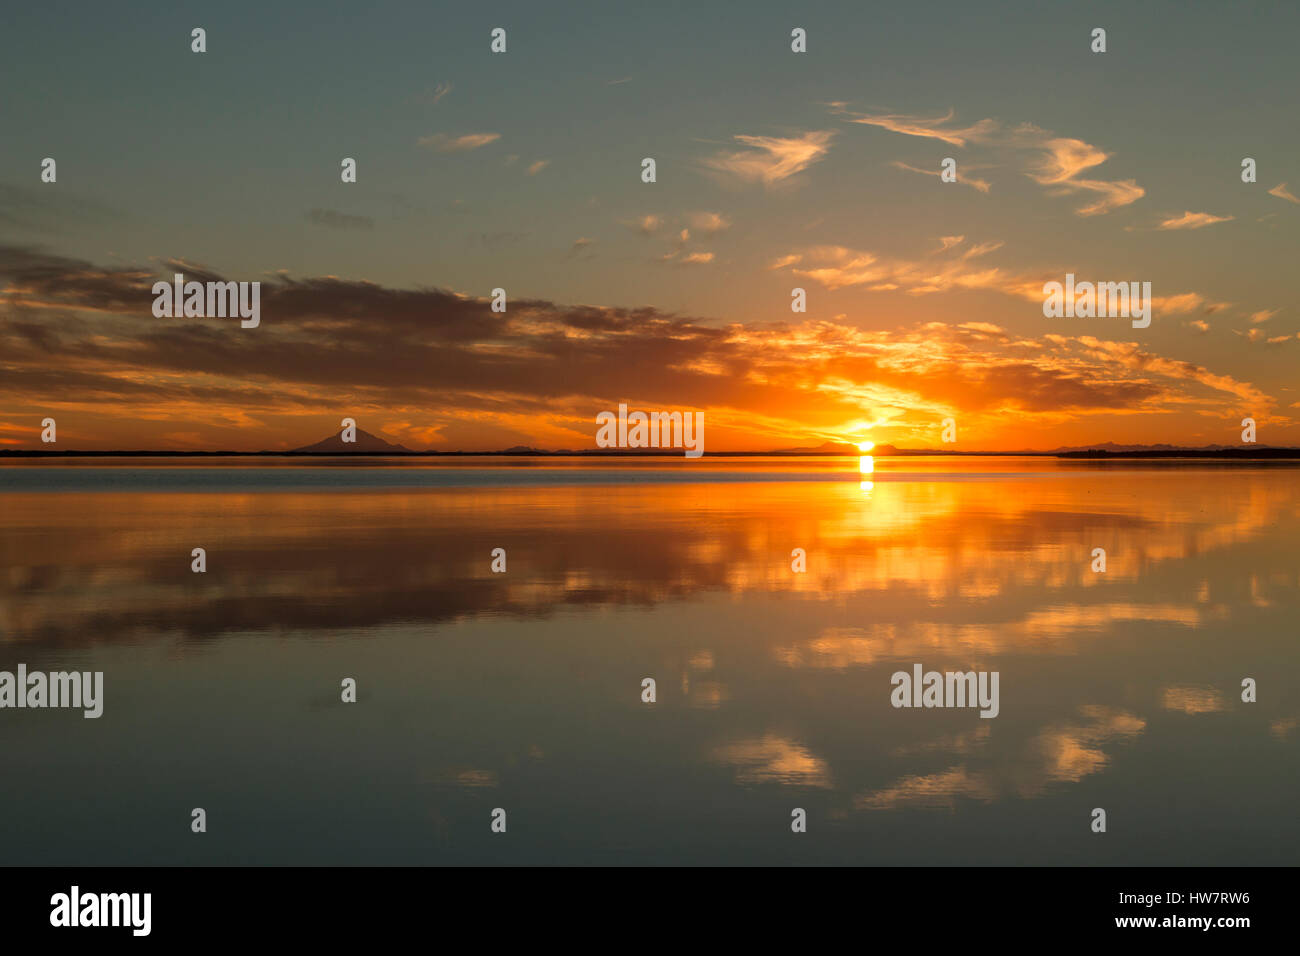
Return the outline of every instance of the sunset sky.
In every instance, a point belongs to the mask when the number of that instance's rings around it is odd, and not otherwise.
[[[767,449],[860,439],[939,448],[942,419],[957,420],[958,450],[1044,448],[1092,443],[1238,444],[1243,416],[1258,421],[1260,444],[1300,444],[1300,296],[1295,289],[1300,233],[1300,7],[1292,4],[1059,3],[897,4],[681,4],[138,4],[127,16],[102,4],[14,5],[0,40],[0,447],[39,447],[42,417],[58,420],[58,448],[275,449],[306,445],[337,432],[341,418],[412,449],[591,448],[603,409],[703,410],[706,450]],[[180,271],[188,278],[262,282],[261,327],[243,330],[237,319],[153,317],[151,284]],[[1126,318],[1044,318],[1042,284],[1071,274],[1088,281],[1150,281],[1154,303],[1151,327],[1134,330]],[[208,53],[190,52],[191,28],[206,28]],[[808,53],[790,52],[792,28],[808,30]],[[339,182],[342,158],[357,159],[358,182]],[[507,29],[507,53],[489,53],[490,32]],[[790,312],[793,287],[807,289],[807,314]],[[509,294],[505,315],[488,310],[493,287]],[[958,183],[939,181],[943,158],[958,161]],[[1107,53],[1090,52],[1092,28],[1107,29]],[[641,158],[656,158],[657,183],[641,182]],[[40,182],[42,158],[57,160],[57,183]],[[1258,182],[1242,183],[1242,158],[1257,160]]]

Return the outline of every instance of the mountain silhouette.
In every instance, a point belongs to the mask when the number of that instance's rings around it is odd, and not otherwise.
[[[856,444],[828,441],[814,447],[803,447],[787,448],[774,450],[771,454],[790,455],[862,455]]]
[[[336,454],[385,452],[392,453],[411,453],[411,450],[399,444],[392,444],[357,427],[355,442],[343,443],[341,431],[314,444],[294,449],[293,453],[332,453]]]

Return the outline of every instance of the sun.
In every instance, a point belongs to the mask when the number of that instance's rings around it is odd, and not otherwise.
[[[870,441],[860,441],[858,444],[859,451],[864,453],[872,451],[874,448],[874,442]]]

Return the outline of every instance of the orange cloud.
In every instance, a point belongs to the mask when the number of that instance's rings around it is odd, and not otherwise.
[[[1298,198],[1288,190],[1286,183],[1282,183],[1267,191],[1269,194],[1292,203],[1300,204],[1300,198]]]
[[[901,114],[851,114],[850,122],[877,127],[910,136],[936,139],[962,148],[971,142],[988,140],[998,127],[997,123],[990,119],[981,120],[968,127],[952,127],[945,125],[953,120],[955,113],[951,108],[944,116],[930,118]],[[848,113],[843,104],[830,104],[835,112]]]
[[[964,167],[958,166],[957,182],[968,185],[984,193],[988,193],[992,185],[987,181],[965,175]],[[941,170],[928,170],[912,166],[901,161],[895,161],[891,163],[894,167],[926,175],[941,176]]]
[[[704,160],[703,165],[710,169],[744,181],[772,185],[790,178],[822,159],[829,150],[836,131],[810,131],[794,137],[780,137],[737,135],[732,138],[750,148],[744,151],[723,152]]]
[[[429,136],[423,137],[418,140],[419,145],[427,147],[441,153],[463,152],[477,149],[500,139],[500,133],[476,133],[453,136],[443,133],[438,133]]]
[[[1231,221],[1235,218],[1231,215],[1221,217],[1206,213],[1196,213],[1186,210],[1181,217],[1173,217],[1163,220],[1157,228],[1163,230],[1196,229],[1203,228],[1210,225],[1223,222]]]
[[[1098,414],[1147,416],[1161,412],[1224,414],[1225,396],[1260,415],[1276,402],[1254,385],[1136,344],[1057,335],[1020,337],[989,321],[919,322],[891,330],[865,331],[847,320],[722,324],[639,308],[572,306],[522,297],[511,299],[509,313],[492,313],[487,300],[445,290],[392,288],[360,280],[279,275],[262,282],[263,325],[254,336],[223,319],[154,319],[150,310],[151,269],[107,268],[18,247],[0,246],[0,346],[6,365],[0,396],[17,431],[0,436],[35,443],[41,416],[60,411],[60,437],[87,447],[154,447],[202,436],[208,447],[250,449],[307,444],[336,427],[339,408],[410,439],[413,446],[478,449],[530,444],[555,448],[592,446],[594,412],[631,400],[651,407],[707,409],[715,449],[805,445],[808,435],[859,435],[866,422],[903,433],[958,411],[970,428],[995,435],[1030,412],[1038,423],[1070,423]],[[835,284],[893,282],[910,293],[982,287],[1028,298],[1026,277],[995,268],[972,270],[964,239],[942,256],[908,262],[830,246],[793,254],[782,267]]]
[[[1038,145],[1044,152],[1029,175],[1038,183],[1054,188],[1056,194],[1068,194],[1081,191],[1097,193],[1098,198],[1076,210],[1079,216],[1089,216],[1107,213],[1116,208],[1133,203],[1146,193],[1134,180],[1112,181],[1080,178],[1079,174],[1106,161],[1110,155],[1080,140],[1068,138],[1052,138]]]

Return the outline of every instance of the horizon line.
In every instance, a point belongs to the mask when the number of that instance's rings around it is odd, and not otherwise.
[[[484,451],[394,450],[266,450],[250,451],[228,450],[126,449],[42,449],[0,448],[0,458],[141,457],[293,457],[316,458],[359,457],[373,458],[420,457],[603,458],[684,458],[678,449],[603,449],[577,450],[509,449]],[[1261,446],[1257,448],[1214,446],[1164,446],[1140,446],[1116,450],[1098,447],[1076,446],[1063,450],[956,450],[924,448],[908,449],[891,446],[889,451],[863,451],[771,450],[716,451],[703,453],[703,458],[818,457],[990,457],[1121,458],[1125,457],[1300,458],[1300,446]]]

